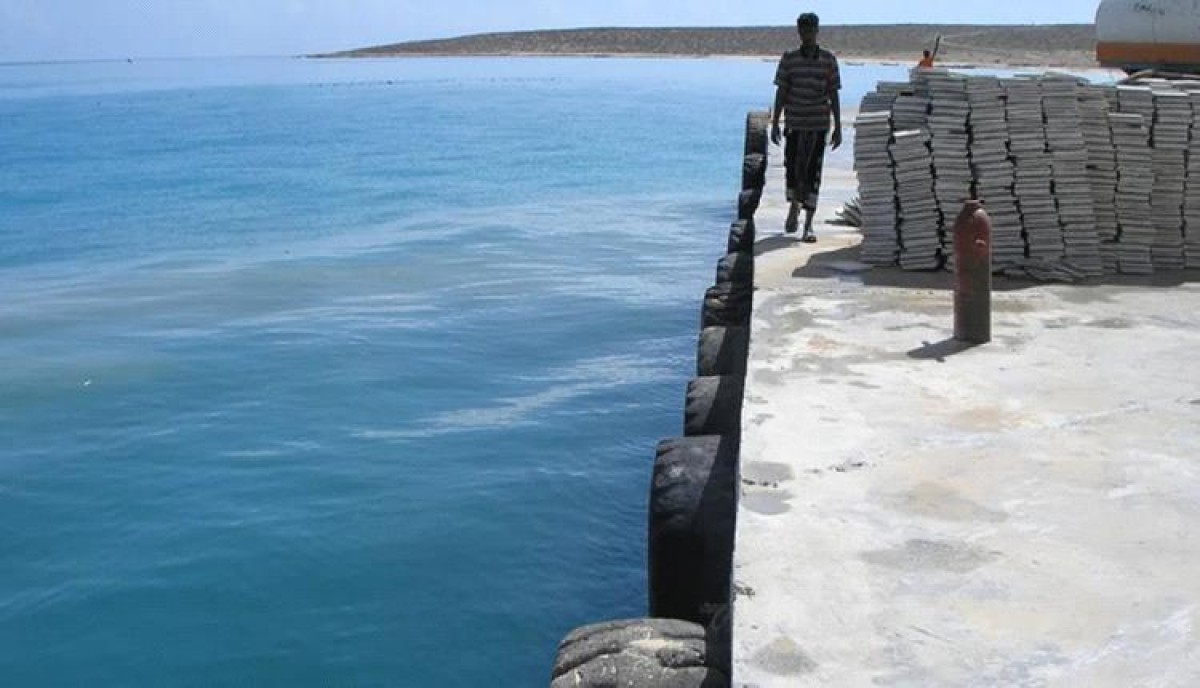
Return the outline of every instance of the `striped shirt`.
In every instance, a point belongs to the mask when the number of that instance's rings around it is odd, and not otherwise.
[[[799,131],[828,130],[831,125],[831,99],[841,87],[840,74],[837,59],[831,52],[817,47],[815,54],[802,48],[787,52],[780,58],[774,82],[776,86],[784,89],[785,101],[786,129]]]

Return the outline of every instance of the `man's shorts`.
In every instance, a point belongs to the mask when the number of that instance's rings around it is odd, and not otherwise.
[[[815,211],[819,197],[823,160],[829,130],[794,131],[789,129],[786,133],[785,159],[787,200],[791,202],[798,202],[806,209]]]

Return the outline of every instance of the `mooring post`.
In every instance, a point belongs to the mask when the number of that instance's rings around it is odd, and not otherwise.
[[[991,222],[979,200],[967,200],[954,225],[955,284],[954,305],[954,339],[979,345],[991,340],[991,310],[990,301],[992,284],[991,263]]]

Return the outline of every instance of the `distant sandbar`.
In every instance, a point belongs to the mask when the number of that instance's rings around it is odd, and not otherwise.
[[[733,57],[774,59],[797,44],[794,27],[687,28],[601,28],[481,34],[443,39],[398,43],[311,56],[315,57],[511,56],[534,57],[554,56],[625,57]],[[966,65],[1052,66],[1078,69],[1096,67],[1094,26],[1087,24],[1031,25],[911,25],[834,25],[822,27],[821,43],[845,61],[915,63],[924,48],[932,48],[936,37],[942,37],[939,62]]]

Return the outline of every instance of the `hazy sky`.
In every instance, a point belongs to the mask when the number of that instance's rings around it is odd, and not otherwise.
[[[1098,2],[1081,0],[1007,0],[977,3],[970,0],[816,0],[808,2],[773,0],[0,0],[0,61],[97,58],[246,55],[290,55],[355,48],[407,40],[496,31],[605,26],[753,26],[790,24],[799,11],[818,11],[824,23],[1091,23]]]

